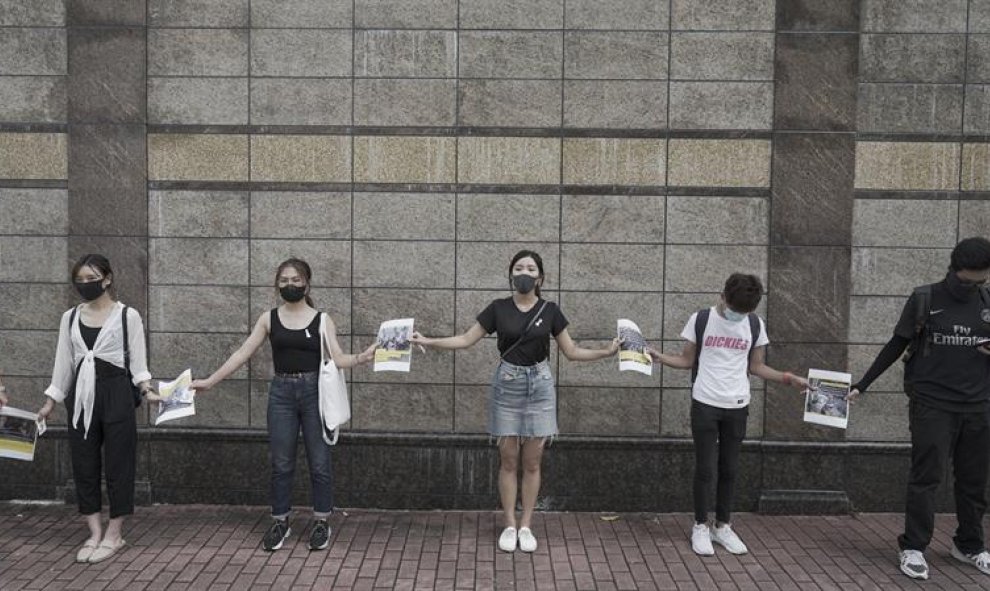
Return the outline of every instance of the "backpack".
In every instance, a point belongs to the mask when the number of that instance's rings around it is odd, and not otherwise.
[[[927,322],[930,312],[934,283],[914,288],[912,295],[915,301],[914,320],[914,336],[908,346],[902,358],[905,363],[909,361],[920,348],[924,358],[930,354],[930,342],[927,336]],[[979,289],[981,299],[985,308],[990,308],[990,287],[982,285]]]
[[[695,324],[695,338],[696,347],[694,361],[692,368],[691,383],[693,384],[696,380],[699,368],[700,355],[702,350],[704,334],[709,318],[711,308],[706,308],[698,311]],[[751,338],[749,352],[748,356],[747,371],[752,358],[752,353],[760,333],[760,321],[758,315],[750,312],[747,316],[750,325],[751,333]]]

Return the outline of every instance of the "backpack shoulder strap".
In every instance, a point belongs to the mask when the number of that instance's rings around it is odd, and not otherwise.
[[[748,314],[748,319],[751,331],[751,335],[750,352],[754,349],[759,338],[761,330],[761,323],[758,315],[754,313]]]
[[[752,361],[753,353],[757,345],[761,330],[761,324],[759,316],[754,313],[749,313],[748,317],[751,333],[751,338],[747,363],[747,375],[749,372],[749,367]]]
[[[915,288],[913,294],[915,297],[915,334],[918,335],[922,332],[930,311],[933,291],[932,285],[924,285]]]
[[[696,380],[699,368],[700,355],[703,344],[704,334],[709,318],[711,308],[706,308],[698,311],[695,323],[695,349],[694,362],[692,368],[691,383],[693,384]]]

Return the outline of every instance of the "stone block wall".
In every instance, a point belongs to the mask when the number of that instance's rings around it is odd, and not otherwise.
[[[314,265],[314,298],[337,322],[345,349],[365,347],[383,319],[412,316],[426,335],[466,330],[490,299],[507,295],[507,264],[515,250],[535,248],[547,263],[547,296],[563,305],[576,340],[593,346],[612,338],[617,317],[633,318],[652,342],[679,349],[681,328],[692,310],[713,303],[728,273],[753,272],[766,282],[771,364],[796,371],[817,367],[863,371],[886,338],[910,286],[940,278],[955,240],[990,228],[986,101],[980,62],[990,25],[990,4],[977,0],[899,2],[874,0],[126,0],[0,2],[0,368],[17,403],[37,404],[51,368],[58,314],[74,301],[65,283],[70,262],[85,251],[105,252],[117,267],[121,297],[146,318],[153,374],[165,379],[190,366],[198,376],[213,370],[243,341],[258,316],[276,303],[272,275],[279,260],[298,255]],[[343,502],[387,506],[477,506],[493,499],[485,422],[487,385],[496,357],[493,338],[468,351],[416,355],[409,375],[349,373],[354,418],[337,459]],[[635,490],[626,508],[685,508],[690,501],[677,491],[690,473],[688,372],[664,370],[651,377],[617,372],[615,360],[576,365],[553,351],[562,437],[548,462],[547,494],[564,507],[607,505],[617,499],[606,479],[574,480],[565,465],[628,463],[630,477],[662,483]],[[907,418],[895,368],[855,412],[848,432],[802,423],[800,396],[754,379],[749,428],[752,454],[744,505],[769,488],[845,489],[860,507],[894,508],[901,496],[860,483],[862,465],[901,479]],[[264,502],[264,482],[232,484],[238,472],[263,474],[268,352],[264,351],[201,401],[198,416],[170,427],[142,429],[148,460],[141,469],[154,499]],[[69,477],[61,440],[24,474],[22,487],[0,486],[0,495],[44,495]],[[237,469],[183,472],[176,464],[204,467],[203,447],[216,446]],[[393,475],[406,469],[427,475],[421,487]],[[831,470],[810,474],[821,457],[832,458]]]

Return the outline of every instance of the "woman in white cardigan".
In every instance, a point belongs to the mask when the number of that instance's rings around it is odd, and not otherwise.
[[[40,418],[48,418],[57,402],[65,402],[69,419],[68,430],[73,474],[80,513],[85,516],[90,535],[76,556],[77,562],[99,562],[108,558],[125,545],[121,530],[124,516],[133,514],[137,440],[135,409],[143,397],[153,401],[161,400],[150,386],[151,375],[147,369],[144,329],[140,314],[114,300],[113,273],[109,261],[100,254],[83,255],[73,267],[71,277],[74,286],[85,303],[72,308],[62,315],[51,385],[44,391],[47,398],[38,413]],[[111,519],[104,534],[101,519],[101,469],[105,470]],[[125,332],[130,366],[125,368]]]

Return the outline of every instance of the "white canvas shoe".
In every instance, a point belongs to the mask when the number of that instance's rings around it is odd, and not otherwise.
[[[518,532],[518,543],[520,551],[531,553],[537,549],[537,541],[530,528],[521,528]]]
[[[505,552],[514,552],[517,545],[517,530],[513,527],[506,527],[500,535],[498,542],[499,549]]]

